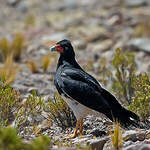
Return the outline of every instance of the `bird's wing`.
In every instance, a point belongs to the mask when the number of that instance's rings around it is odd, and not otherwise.
[[[102,88],[96,80],[91,76],[85,72],[81,70],[77,69],[67,68],[68,69],[64,69],[61,73],[60,76],[57,77],[57,82],[59,86],[60,89],[71,98],[88,107],[97,111],[100,111],[100,109],[102,113],[107,110],[109,109],[110,111],[110,106],[107,100],[102,96],[101,92]]]

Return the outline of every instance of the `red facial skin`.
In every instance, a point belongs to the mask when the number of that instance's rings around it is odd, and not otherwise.
[[[54,47],[56,47],[56,51],[62,53],[60,52],[64,52],[64,50],[62,46],[58,44]]]

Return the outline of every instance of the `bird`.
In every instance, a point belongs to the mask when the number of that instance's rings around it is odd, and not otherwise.
[[[93,111],[104,114],[105,116],[109,118],[112,122],[117,121],[122,125],[125,127],[127,127],[131,125],[136,126],[140,120],[138,115],[137,115],[131,111],[125,108],[117,101],[116,97],[107,90],[101,86],[101,85],[93,76],[89,74],[85,71],[82,68],[77,62],[75,58],[75,54],[74,49],[71,43],[68,39],[65,39],[58,42],[54,46],[50,47],[51,52],[55,51],[61,54],[60,55],[57,65],[56,72],[54,79],[54,84],[58,92],[72,110],[77,120],[75,129],[74,130],[73,134],[67,137],[70,138],[74,138],[78,136],[78,128],[79,130],[80,135],[82,135],[83,127],[83,118],[85,117]]]

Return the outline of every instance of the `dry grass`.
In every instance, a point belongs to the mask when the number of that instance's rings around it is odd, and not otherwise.
[[[117,150],[121,149],[123,142],[122,132],[120,126],[121,125],[117,122],[115,122],[114,125],[114,129],[113,134],[111,131],[110,133],[112,144],[114,149]]]
[[[17,61],[20,59],[22,51],[24,47],[25,42],[24,39],[23,34],[21,33],[17,33],[15,36],[11,45],[11,47],[14,59]]]
[[[2,56],[3,61],[4,61],[10,52],[10,44],[8,40],[4,37],[0,40],[0,53]]]
[[[2,58],[2,61],[5,61],[8,56],[11,55],[12,55],[14,60],[16,61],[20,60],[21,54],[24,48],[26,43],[25,44],[25,40],[24,37],[22,33],[19,33],[15,34],[15,35],[12,42],[8,41],[8,39],[4,37],[2,39],[1,37],[0,44],[0,54]]]
[[[26,63],[28,67],[32,73],[37,73],[38,72],[38,68],[37,64],[33,61],[29,60],[31,61],[27,61]]]
[[[48,67],[51,63],[51,55],[50,54],[48,55],[44,55],[42,58],[42,68],[44,72],[46,72],[48,68]]]
[[[4,80],[5,80],[5,84],[11,84],[14,80],[19,70],[19,66],[14,63],[13,60],[13,56],[11,55],[9,55],[6,59],[3,65],[3,66],[0,67],[0,78]]]

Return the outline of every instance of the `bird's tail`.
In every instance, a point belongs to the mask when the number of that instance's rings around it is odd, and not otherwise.
[[[117,121],[120,122],[121,125],[125,127],[129,127],[131,125],[135,127],[140,127],[140,120],[139,116],[132,112],[122,107],[123,108],[119,109],[119,113],[117,110],[112,111],[113,121]]]

